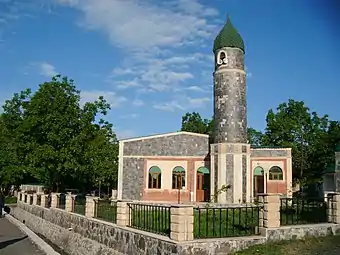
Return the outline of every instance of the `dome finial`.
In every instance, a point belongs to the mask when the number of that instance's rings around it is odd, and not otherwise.
[[[215,39],[214,44],[213,51],[215,52],[219,49],[223,48],[224,47],[230,47],[237,48],[243,51],[243,53],[245,52],[243,39],[242,38],[236,29],[233,25],[230,18],[230,14],[228,12],[227,15],[227,20],[224,26],[219,33]]]

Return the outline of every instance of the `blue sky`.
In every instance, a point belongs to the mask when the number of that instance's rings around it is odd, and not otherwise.
[[[197,111],[204,117],[210,118],[213,114],[212,89],[213,56],[212,51],[212,42],[225,21],[227,12],[243,37],[246,45],[248,120],[249,126],[264,130],[267,111],[290,98],[304,100],[309,107],[321,114],[329,114],[331,119],[340,120],[337,104],[340,93],[338,75],[340,71],[340,46],[334,16],[323,1],[303,0],[260,0],[256,1],[232,0],[84,0],[0,0],[0,102],[10,98],[12,94],[28,87],[36,89],[39,84],[50,79],[52,75],[60,73],[74,79],[78,88],[82,91],[82,101],[93,100],[102,95],[111,103],[112,109],[108,116],[120,138],[176,131],[180,128],[181,116],[189,111]]]

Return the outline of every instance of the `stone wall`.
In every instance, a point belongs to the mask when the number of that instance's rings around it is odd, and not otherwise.
[[[136,158],[130,157],[132,158],[123,158],[123,170],[124,168],[122,183],[122,199],[141,200],[142,190],[143,192],[144,174],[144,159],[142,158]]]
[[[266,148],[251,148],[251,157],[291,157],[291,149],[284,149]]]
[[[53,208],[49,209],[38,206],[25,204],[20,201],[17,206],[12,208],[11,214],[20,221],[25,221],[25,224],[33,231],[44,236],[56,245],[64,249],[65,252],[71,255],[90,255],[94,254],[107,255],[105,254],[152,255],[160,254],[169,255],[223,255],[258,244],[265,243],[265,238],[260,236],[240,238],[210,239],[182,242],[176,242],[167,237],[154,234],[129,228],[120,227],[114,224],[72,213],[68,213],[62,210]]]
[[[53,208],[49,209],[34,205],[29,205],[19,201],[16,207],[11,207],[11,214],[20,221],[25,221],[25,224],[33,231],[44,236],[56,245],[64,249],[66,253],[72,255],[113,254],[144,255],[148,254],[152,255],[156,254],[173,255],[177,254],[182,255],[224,255],[241,250],[253,245],[262,244],[268,241],[299,239],[310,236],[322,236],[340,234],[340,224],[326,224],[304,225],[280,227],[261,228],[262,236],[239,237],[235,238],[204,239],[198,240],[177,242],[167,237],[146,232],[126,227],[121,227],[114,224]],[[264,211],[263,218],[269,220]],[[268,198],[267,202],[274,202]]]
[[[169,156],[173,157],[180,156],[200,156],[205,157],[209,152],[209,136],[191,134],[182,132],[177,133],[179,134],[170,135],[158,136],[154,138],[149,138],[147,137],[130,141],[125,141],[124,143],[123,156]]]

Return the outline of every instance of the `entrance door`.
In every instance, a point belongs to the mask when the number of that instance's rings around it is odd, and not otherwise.
[[[201,167],[197,170],[196,181],[196,202],[206,202],[209,200],[210,190],[210,174],[209,170],[205,167]]]
[[[258,195],[259,194],[263,194],[264,192],[264,172],[263,168],[258,166],[254,170],[254,191],[254,197],[255,199]]]

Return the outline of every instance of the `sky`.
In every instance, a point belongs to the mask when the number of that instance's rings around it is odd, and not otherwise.
[[[328,114],[332,120],[340,120],[339,103],[340,89],[338,77],[340,73],[340,37],[335,9],[335,0],[259,0],[255,1],[245,0],[0,0],[0,104],[17,92],[27,88],[37,89],[39,85],[57,74],[74,79],[77,87],[81,92],[82,102],[92,101],[103,95],[112,108],[106,118],[112,123],[119,138],[124,138],[179,131],[182,117],[186,112],[199,112],[205,119],[213,116],[213,56],[212,49],[213,41],[226,20],[227,13],[245,41],[247,82],[248,126],[261,130],[266,126],[265,118],[269,109],[276,109],[279,104],[290,99],[303,100],[310,109],[321,115]]]

